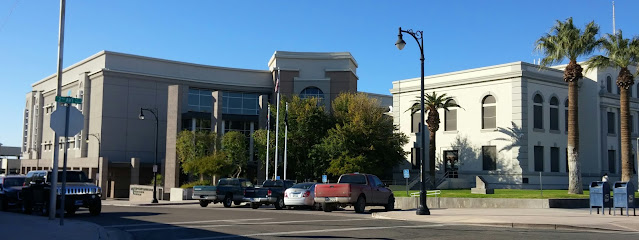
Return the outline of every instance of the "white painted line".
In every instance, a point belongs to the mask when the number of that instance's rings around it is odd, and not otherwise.
[[[234,225],[227,224],[223,225],[208,225],[186,226],[169,226],[149,228],[135,229],[124,229],[124,231],[131,232],[147,231],[168,230],[180,229],[185,228],[194,229],[209,228],[222,227],[242,225],[267,225],[280,224],[301,223],[324,222],[338,222],[351,221],[372,220],[370,219],[343,219],[341,220],[301,220],[291,221],[269,222],[250,222],[238,223]]]
[[[103,227],[108,228],[130,227],[146,226],[163,225],[177,225],[192,224],[201,223],[222,222],[229,222],[248,221],[252,221],[269,220],[273,218],[257,218],[255,219],[241,219],[219,220],[209,220],[197,221],[181,222],[159,223],[134,224],[113,225],[105,226]]]
[[[282,235],[301,234],[316,233],[337,232],[354,231],[373,230],[377,230],[397,228],[428,228],[446,226],[442,224],[430,225],[405,226],[374,227],[366,227],[352,228],[330,229],[311,230],[299,231],[281,232],[265,233],[261,233],[241,235],[230,235],[211,237],[195,238],[181,239],[184,240],[198,240],[219,239],[240,238],[260,236],[273,236]]]

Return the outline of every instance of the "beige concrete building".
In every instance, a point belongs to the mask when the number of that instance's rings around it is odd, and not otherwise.
[[[281,72],[280,90],[282,94],[297,94],[303,97],[321,97],[327,106],[340,92],[357,92],[357,63],[349,52],[320,53],[276,51],[267,63],[267,70],[240,69],[201,65],[107,51],[102,51],[63,70],[62,95],[80,98],[84,101],[76,107],[84,114],[84,129],[78,134],[68,138],[68,168],[84,170],[91,178],[97,179],[109,197],[127,197],[130,183],[148,184],[151,180],[155,148],[155,118],[147,111],[145,121],[138,118],[141,108],[157,109],[159,121],[159,136],[158,159],[164,179],[164,189],[180,186],[180,170],[176,159],[175,140],[178,132],[184,129],[209,129],[222,133],[232,130],[243,132],[249,137],[254,130],[265,127],[267,102],[275,102],[274,89],[277,69]],[[64,145],[55,141],[50,126],[50,116],[55,107],[56,76],[52,75],[33,84],[32,91],[27,94],[24,115],[24,131],[22,149],[21,173],[25,173],[31,170],[51,169],[54,147],[60,148],[60,160]],[[250,138],[250,176],[264,179],[253,153],[253,142]],[[389,96],[377,96],[389,100]]]
[[[436,137],[436,163],[438,184],[440,188],[474,188],[475,176],[483,176],[493,188],[540,188],[542,184],[544,189],[567,189],[568,177],[566,160],[568,85],[563,80],[563,66],[540,70],[538,65],[521,62],[503,64],[429,76],[425,78],[425,93],[447,94],[462,108],[452,108],[447,111],[439,110],[441,121]],[[621,173],[619,95],[615,82],[618,73],[618,69],[594,69],[586,73],[580,83],[579,97],[580,160],[584,185],[600,179],[604,173],[608,173],[611,181],[619,181]],[[420,118],[418,113],[413,115],[407,110],[418,99],[420,88],[420,78],[393,81],[393,115],[395,123],[411,139],[403,149],[411,154],[407,161],[396,169],[395,178],[402,179],[401,168],[412,168],[413,178],[418,177],[419,147],[417,136]],[[639,119],[639,85],[636,79],[631,89],[630,103],[633,156],[636,156]]]

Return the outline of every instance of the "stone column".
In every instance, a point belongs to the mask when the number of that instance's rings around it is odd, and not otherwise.
[[[131,171],[130,184],[133,185],[137,185],[139,184],[140,166],[140,158],[131,158]]]
[[[216,132],[218,136],[222,136],[224,131],[223,126],[223,121],[222,117],[223,111],[223,107],[222,92],[220,91],[213,91],[212,94],[212,102],[211,123],[212,127],[211,125],[212,130]]]
[[[180,130],[181,130],[183,105],[187,102],[186,98],[188,95],[188,87],[180,85],[172,85],[168,87],[167,121],[166,136],[166,157],[164,167],[164,172],[163,176],[164,182],[164,189],[174,188],[179,186],[179,182],[180,170],[179,163],[177,158],[176,145],[177,136]]]
[[[108,158],[102,157],[100,157],[98,162],[99,166],[99,183],[98,183],[102,190],[102,200],[106,199],[107,193],[109,191],[108,186],[108,171],[109,165]]]

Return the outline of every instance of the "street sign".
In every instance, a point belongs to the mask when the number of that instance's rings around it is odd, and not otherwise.
[[[322,175],[322,181],[323,183],[327,183],[327,175]]]
[[[56,96],[55,99],[56,102],[64,103],[69,104],[80,104],[82,103],[82,99],[81,98],[65,97],[60,96]]]
[[[50,128],[54,131],[60,136],[66,137],[75,135],[79,133],[84,127],[84,117],[80,111],[76,108],[71,106],[60,106],[51,114],[50,121]],[[63,136],[65,133],[65,121],[67,108],[69,110],[68,129],[68,136]]]
[[[158,171],[158,166],[157,165],[153,165],[153,173],[157,173]]]
[[[276,180],[280,180],[280,176],[276,176]]]
[[[407,178],[411,178],[410,177],[409,169],[403,169],[403,174],[404,178],[409,179]]]

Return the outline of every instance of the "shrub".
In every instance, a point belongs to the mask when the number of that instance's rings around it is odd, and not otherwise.
[[[195,181],[187,183],[186,183],[182,185],[181,186],[182,189],[193,188],[194,186],[203,185],[211,185],[211,182],[208,180],[201,180],[203,181],[197,180],[199,181]]]

